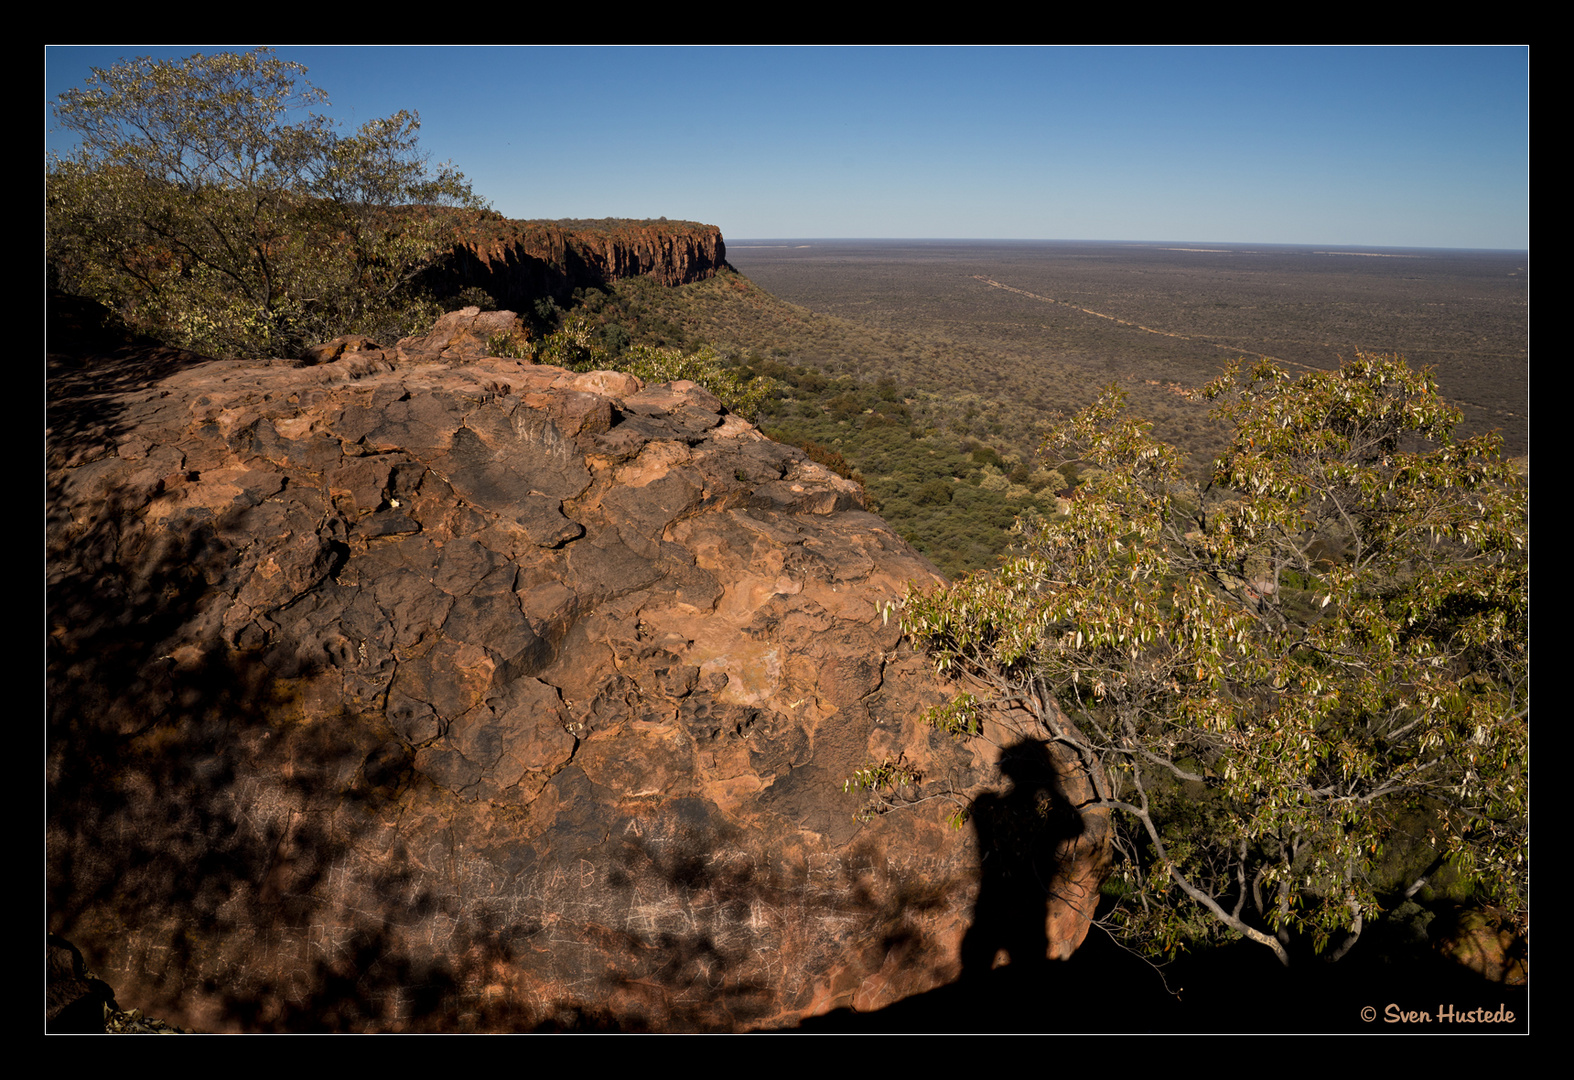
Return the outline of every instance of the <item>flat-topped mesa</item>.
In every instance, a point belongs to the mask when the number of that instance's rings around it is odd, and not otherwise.
[[[448,261],[429,278],[435,291],[453,295],[467,288],[480,288],[492,296],[500,306],[527,310],[537,298],[549,296],[564,302],[576,288],[598,288],[626,278],[647,275],[669,287],[704,280],[728,267],[722,234],[716,226],[682,221],[607,219],[600,221],[520,221],[486,217],[465,228]]]

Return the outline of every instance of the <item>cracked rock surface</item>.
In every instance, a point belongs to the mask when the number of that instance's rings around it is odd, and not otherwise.
[[[954,978],[977,884],[976,841],[945,826],[939,809],[859,823],[842,781],[866,761],[898,758],[964,790],[984,777],[971,753],[913,721],[946,691],[880,608],[936,572],[864,507],[860,488],[762,436],[694,383],[650,387],[618,373],[579,374],[484,357],[432,359],[368,347],[325,362],[211,361],[147,350],[52,366],[49,444],[50,918],[127,1002],[197,1030],[743,1029],[784,1025],[837,1006],[874,1008]]]

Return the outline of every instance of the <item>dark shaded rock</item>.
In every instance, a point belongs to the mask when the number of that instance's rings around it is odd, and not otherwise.
[[[51,934],[46,941],[46,1032],[51,1034],[74,1033],[100,1033],[104,1031],[106,1009],[115,1009],[113,990],[108,985],[89,976],[81,954],[70,942]]]
[[[430,273],[427,285],[446,295],[477,287],[489,293],[500,305],[526,311],[535,299],[550,296],[565,304],[575,289],[599,288],[626,277],[645,275],[671,286],[704,280],[727,267],[724,242],[718,227],[686,222],[631,221],[600,228],[548,221],[499,221],[455,249],[446,264]]]

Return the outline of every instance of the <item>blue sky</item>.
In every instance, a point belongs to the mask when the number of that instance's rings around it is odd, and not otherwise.
[[[507,48],[279,46],[278,56],[303,63],[348,128],[406,107],[421,113],[423,146],[465,172],[478,192],[509,218],[666,217],[716,223],[728,239],[831,237],[1132,240],[1489,248],[1528,248],[1528,48],[1404,48]],[[90,69],[142,54],[172,58],[227,48],[61,47],[46,49],[46,100],[85,82]]]

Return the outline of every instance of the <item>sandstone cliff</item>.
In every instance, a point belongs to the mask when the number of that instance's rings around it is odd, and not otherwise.
[[[214,362],[161,350],[52,358],[49,445],[49,928],[76,943],[123,1003],[204,1030],[743,1029],[787,1024],[844,1004],[867,1010],[955,979],[965,960],[987,969],[998,941],[1064,955],[1086,928],[1063,904],[1033,928],[979,934],[980,842],[1007,852],[1006,799],[985,800],[990,830],[955,832],[943,822],[947,793],[988,794],[1002,783],[996,760],[913,722],[948,692],[881,610],[934,570],[864,509],[860,489],[758,433],[693,383],[648,387],[626,374],[579,374],[481,356],[488,317],[469,312],[396,352],[358,341],[316,354],[327,363]],[[840,785],[863,762],[900,759],[926,776],[908,795],[937,801],[861,825]],[[1103,864],[1095,837],[1051,837],[1043,871],[1086,886]]]
[[[565,222],[488,219],[468,229],[444,266],[434,274],[431,284],[441,293],[454,294],[468,287],[482,288],[502,306],[526,310],[536,298],[548,296],[564,302],[575,288],[597,288],[630,276],[647,275],[669,286],[704,280],[727,266],[724,242],[718,227],[688,222],[644,221]]]

